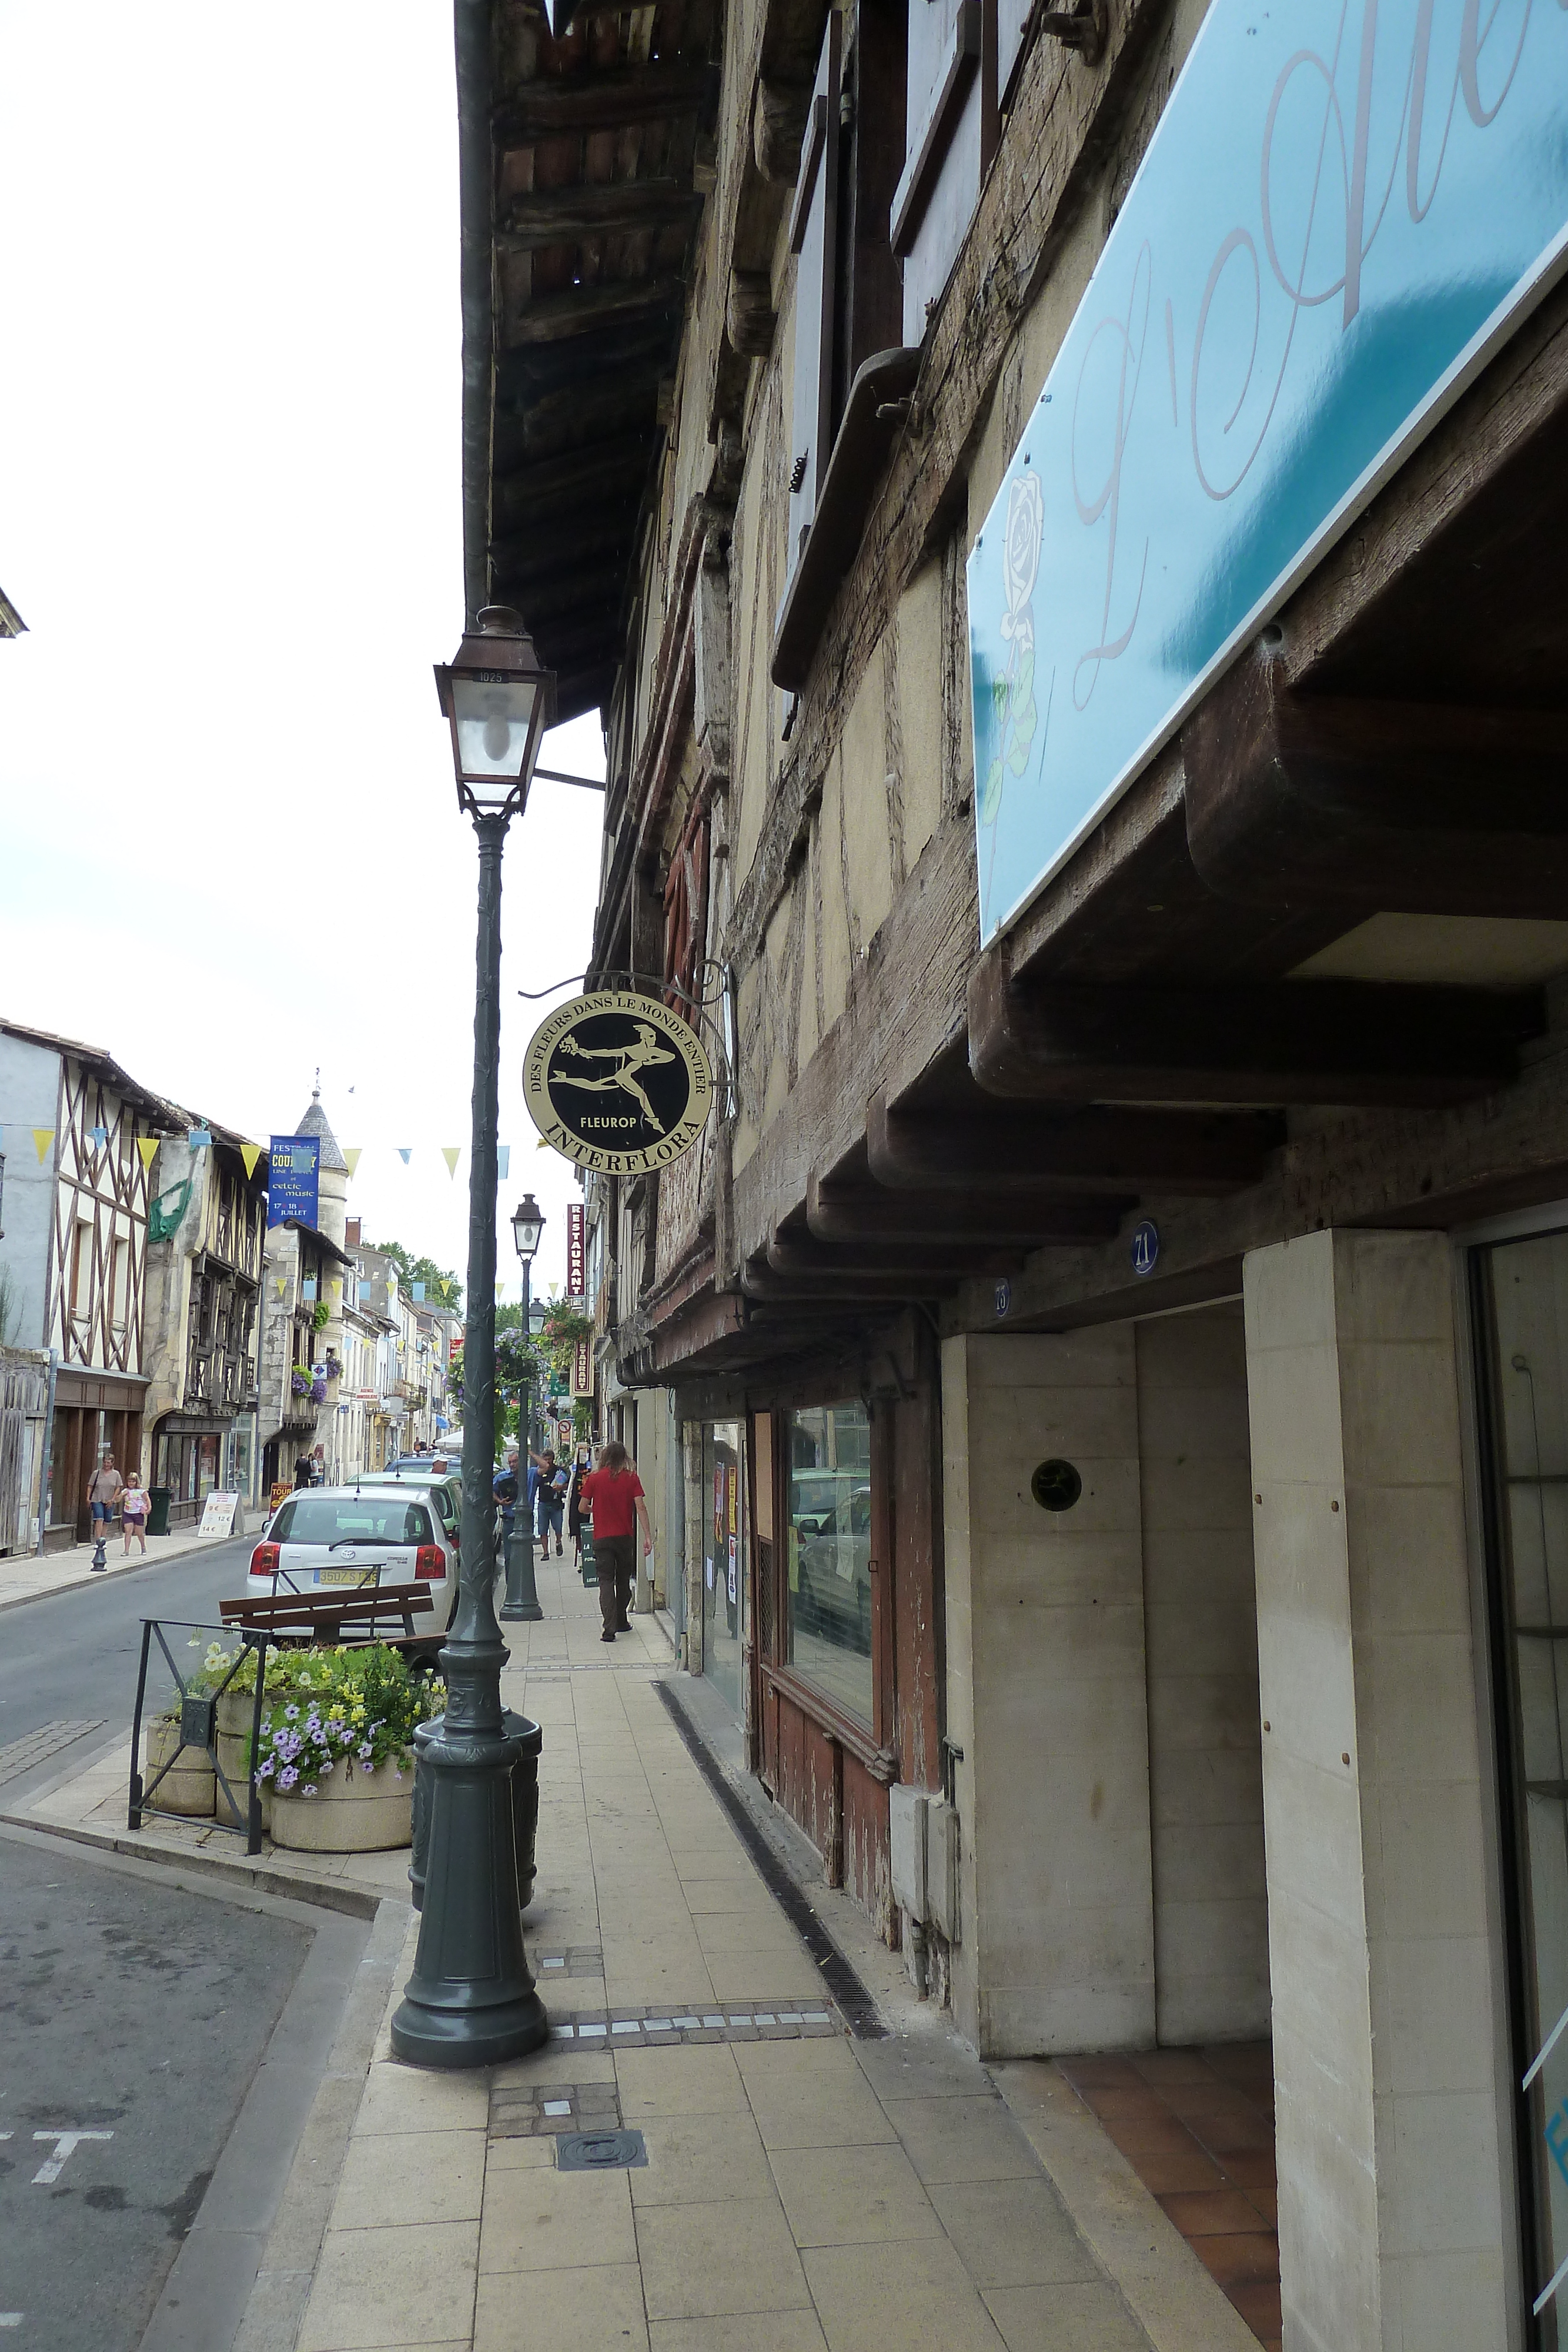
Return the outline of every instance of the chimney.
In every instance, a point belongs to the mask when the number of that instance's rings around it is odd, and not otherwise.
[[[361,1243],[361,1220],[356,1216],[345,1220],[345,1247],[349,1249],[358,1248]]]

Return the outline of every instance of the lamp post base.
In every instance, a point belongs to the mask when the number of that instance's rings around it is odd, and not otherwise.
[[[526,1962],[520,1925],[511,1776],[523,1745],[517,1737],[445,1732],[423,1746],[430,1780],[430,1826],[426,1879],[415,1968],[390,2027],[393,2055],[414,2064],[447,2069],[485,2066],[515,2059],[539,2047],[549,2038],[549,2021]]]
[[[533,1534],[529,1531],[519,1535],[515,1528],[507,1548],[506,1600],[498,1613],[501,1622],[541,1622],[544,1614],[537,1591]]]

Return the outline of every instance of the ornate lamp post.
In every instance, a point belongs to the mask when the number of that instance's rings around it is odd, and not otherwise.
[[[494,1607],[495,1293],[497,1227],[501,857],[508,823],[523,809],[553,699],[554,676],[540,667],[519,615],[505,607],[486,607],[451,664],[435,671],[442,709],[449,719],[460,806],[473,820],[480,848],[465,1397],[462,1549],[458,1612],[440,1657],[449,1698],[441,1733],[421,1746],[429,1767],[430,1827],[421,1929],[414,1971],[391,2027],[397,2056],[434,2067],[477,2066],[507,2061],[541,2044],[549,2029],[522,1949],[510,1779],[523,1742],[505,1732],[499,1683],[507,1654]]]
[[[538,1622],[544,1616],[536,1591],[533,1513],[528,1507],[528,1458],[532,1428],[530,1266],[538,1245],[545,1219],[530,1192],[516,1210],[511,1221],[516,1250],[522,1267],[522,1333],[524,1344],[524,1374],[519,1403],[519,1505],[515,1514],[506,1568],[507,1593],[499,1615],[503,1622]]]

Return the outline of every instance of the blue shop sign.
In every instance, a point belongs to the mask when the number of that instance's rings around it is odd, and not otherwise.
[[[1214,678],[1366,502],[1559,273],[1568,236],[1568,13],[1559,0],[1214,0],[970,555],[967,570],[981,939],[989,940],[1051,874],[1176,729]]]
[[[267,1226],[276,1226],[287,1219],[296,1219],[315,1230],[319,1224],[319,1137],[311,1135],[270,1138],[267,1190]]]

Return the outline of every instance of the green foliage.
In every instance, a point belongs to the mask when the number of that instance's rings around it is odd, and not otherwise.
[[[314,1304],[312,1321],[314,1331],[319,1333],[325,1328],[329,1317],[329,1310],[327,1301],[319,1298]]]
[[[258,1776],[283,1793],[314,1794],[322,1780],[340,1767],[350,1779],[356,1770],[371,1771],[390,1760],[400,1774],[412,1767],[412,1736],[417,1724],[444,1711],[445,1685],[412,1673],[401,1654],[380,1643],[275,1654],[268,1656]],[[255,1692],[256,1652],[250,1651],[227,1688]],[[204,1674],[221,1683],[228,1657],[215,1643],[207,1652]]]
[[[455,1276],[426,1255],[413,1256],[399,1243],[387,1242],[375,1245],[396,1265],[403,1289],[412,1297],[413,1283],[422,1282],[425,1286],[424,1304],[460,1314],[462,1310],[463,1289]],[[440,1287],[443,1281],[450,1285],[450,1295],[444,1295]]]

